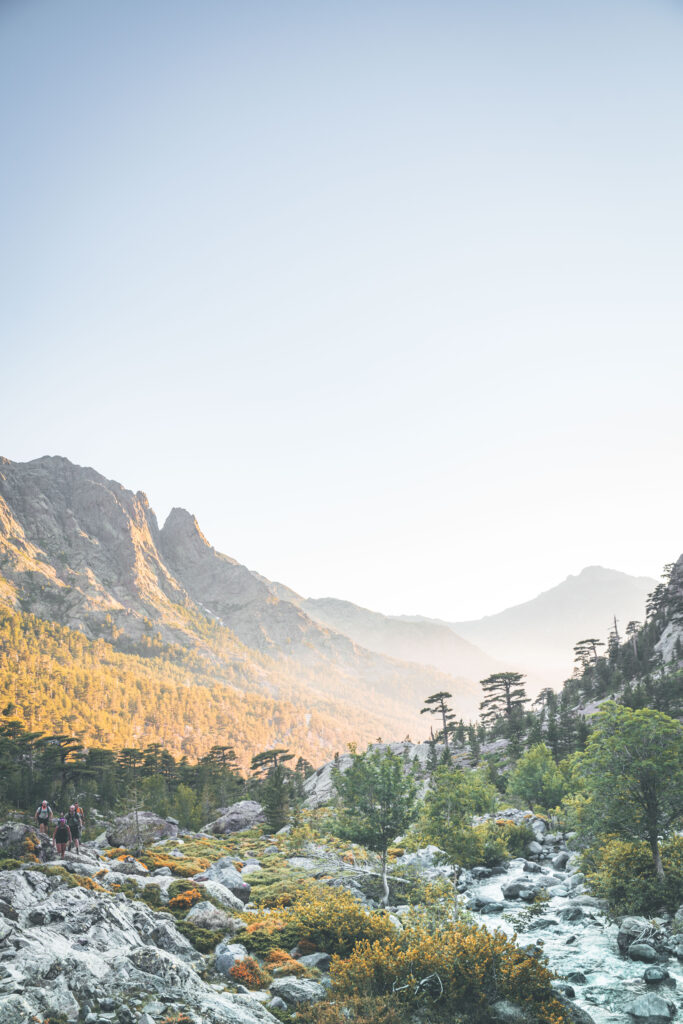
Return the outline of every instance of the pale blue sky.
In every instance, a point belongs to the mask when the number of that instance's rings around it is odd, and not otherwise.
[[[214,546],[309,596],[341,596],[380,610],[459,618],[487,613],[528,597],[591,563],[652,575],[683,550],[681,424],[683,377],[683,3],[670,0],[335,2],[192,0],[5,0],[0,5],[0,341],[3,353],[0,453],[18,461],[59,453],[146,492],[161,518],[177,503],[193,511]]]

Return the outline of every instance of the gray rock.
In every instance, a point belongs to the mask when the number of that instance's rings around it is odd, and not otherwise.
[[[53,859],[54,855],[50,837],[31,826],[19,823],[8,823],[0,826],[0,857],[16,859],[24,861],[31,855],[37,856],[40,861],[48,861]]]
[[[515,899],[527,899],[533,897],[535,889],[530,880],[522,879],[514,879],[502,885],[502,892],[503,896],[506,900]]]
[[[657,960],[657,952],[652,946],[644,942],[634,942],[628,948],[628,956],[631,960],[652,963]]]
[[[642,917],[626,917],[621,920],[617,937],[617,942],[620,952],[625,955],[630,947],[633,943],[647,939],[653,934],[654,930],[648,920]]]
[[[553,867],[558,870],[563,870],[566,866],[569,859],[569,853],[566,851],[562,851],[552,858],[551,863]]]
[[[551,981],[551,986],[553,990],[569,999],[574,999],[576,995],[575,990],[572,985],[565,981],[556,979]]]
[[[251,887],[247,881],[243,879],[241,875],[234,866],[231,857],[223,857],[211,865],[204,873],[194,876],[196,880],[202,882],[206,879],[216,881],[227,888],[235,896],[244,903],[248,902],[250,895]]]
[[[204,877],[201,883],[202,887],[211,898],[213,900],[221,904],[228,909],[238,911],[244,910],[244,903],[234,895],[229,888],[214,879],[209,879]],[[196,880],[199,880],[197,876]]]
[[[657,984],[667,980],[670,978],[669,972],[664,966],[651,966],[646,969],[643,975],[643,979],[647,985],[652,985]]]
[[[331,956],[325,952],[318,952],[306,955],[299,958],[299,962],[308,968],[316,968],[322,971],[329,971]]]
[[[283,999],[278,996],[274,996],[270,1001],[268,1005],[270,1009],[282,1011],[287,1009],[287,1005]]]
[[[539,842],[535,841],[531,841],[527,846],[527,850],[530,855],[537,856],[543,853],[543,847]]]
[[[229,807],[221,809],[220,816],[203,827],[202,831],[214,835],[223,835],[246,830],[265,822],[265,816],[262,805],[252,800],[243,800],[237,802]]]
[[[201,901],[193,906],[186,915],[185,920],[196,927],[208,930],[219,931],[226,931],[231,928],[233,919],[224,911],[216,907],[211,903],[207,901]]]
[[[139,846],[145,846],[157,840],[169,838],[175,838],[178,834],[178,826],[148,811],[138,811],[137,820],[134,812],[116,819],[114,823],[107,831],[107,840],[111,846],[129,849],[135,849]],[[138,842],[138,829],[140,837]]]
[[[665,1024],[673,1018],[675,1009],[659,995],[652,993],[646,993],[636,999],[626,1007],[626,1012],[639,1024]]]
[[[270,992],[282,999],[289,1005],[317,1002],[325,996],[325,989],[320,983],[290,975],[282,978],[275,979],[270,986]]]
[[[128,856],[123,860],[115,860],[111,862],[109,868],[110,872],[136,876],[149,875],[149,869],[141,862],[132,856]]]
[[[507,1000],[499,1000],[491,1006],[491,1014],[493,1018],[500,1021],[504,1024],[524,1024],[529,1019],[528,1015],[522,1008]]]

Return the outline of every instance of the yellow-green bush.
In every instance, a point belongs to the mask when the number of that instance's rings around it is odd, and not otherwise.
[[[310,883],[291,904],[282,906],[269,913],[250,915],[248,927],[241,935],[242,941],[250,951],[263,955],[275,947],[288,948],[297,943],[306,943],[316,949],[347,956],[358,940],[381,941],[394,935],[395,929],[386,913],[379,911],[368,912],[347,890]]]
[[[607,839],[600,845],[589,848],[582,856],[582,866],[595,895],[607,900],[611,911],[615,914],[649,914],[664,908],[675,911],[683,901],[683,837],[675,836],[661,843],[660,848],[665,875],[663,882],[657,878],[649,845],[645,842],[632,842],[613,837]]]
[[[441,836],[441,842],[450,862],[466,868],[484,865],[490,867],[496,866],[509,858],[522,855],[528,843],[534,839],[533,831],[526,825],[517,825],[511,821],[488,821],[474,826],[454,829],[446,835]]]
[[[516,943],[500,932],[491,932],[480,926],[462,923],[442,926],[433,930],[417,925],[379,941],[360,940],[347,960],[334,957],[331,968],[333,998],[344,1001],[348,998],[366,999],[396,995],[407,1007],[429,1006],[430,1018],[452,1020],[454,1015],[466,1012],[468,1019],[488,1019],[490,1005],[503,998],[524,1007],[533,1017],[548,1024],[564,1024],[566,1017],[564,1009],[554,996],[550,983],[553,976],[544,963],[520,950]]]

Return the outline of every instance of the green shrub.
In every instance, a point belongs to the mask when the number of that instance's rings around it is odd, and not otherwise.
[[[223,933],[200,928],[186,921],[181,920],[176,923],[177,930],[186,937],[191,944],[200,952],[205,953],[211,953],[223,937]]]
[[[396,932],[387,914],[382,911],[367,911],[347,890],[310,883],[292,903],[258,915],[250,915],[248,927],[239,937],[248,950],[262,956],[275,948],[289,948],[298,943],[304,943],[311,948],[346,956],[362,938],[371,941],[387,939]]]
[[[349,998],[365,999],[396,996],[413,1011],[425,1007],[431,1020],[451,1021],[464,1013],[468,1021],[489,1020],[491,1005],[501,999],[509,1000],[525,1009],[530,1017],[546,1024],[565,1024],[567,1014],[555,997],[551,985],[553,976],[541,960],[526,953],[500,931],[490,932],[484,927],[468,923],[442,924],[434,929],[420,925],[409,926],[401,933],[395,932],[393,937],[375,942],[361,940],[347,959],[334,958],[331,967],[332,995],[344,1005]]]
[[[550,749],[542,742],[531,747],[519,760],[509,777],[506,791],[508,795],[520,800],[528,807],[540,807],[547,811],[559,805],[567,791],[567,781],[552,756]]]
[[[683,902],[683,837],[676,836],[662,842],[660,848],[665,875],[664,881],[657,878],[649,845],[645,842],[631,842],[616,838],[609,838],[602,845],[590,847],[582,856],[582,866],[595,895],[607,900],[611,912],[616,915],[630,914],[647,915],[665,908],[674,912]]]

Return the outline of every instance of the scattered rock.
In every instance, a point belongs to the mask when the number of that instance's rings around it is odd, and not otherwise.
[[[647,993],[639,997],[626,1007],[626,1011],[639,1024],[666,1024],[674,1016],[675,1008],[660,996],[653,993]]]
[[[292,975],[281,978],[275,979],[269,987],[272,994],[281,998],[289,1005],[297,1005],[303,1003],[317,1002],[325,996],[325,988],[319,983],[308,979],[298,978]]]
[[[196,927],[208,930],[219,931],[226,931],[230,930],[234,932],[232,925],[234,919],[224,911],[216,907],[211,903],[207,901],[201,901],[193,906],[186,915],[185,920]]]

